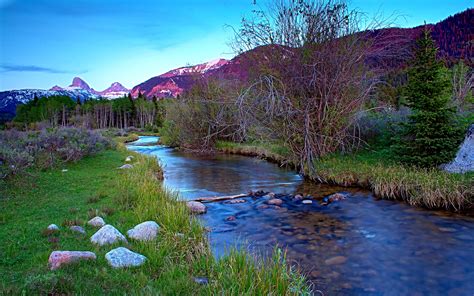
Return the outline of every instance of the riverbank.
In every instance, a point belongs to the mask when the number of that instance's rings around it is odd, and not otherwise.
[[[0,262],[2,273],[0,288],[4,294],[85,294],[89,295],[134,293],[141,294],[192,294],[208,295],[220,292],[227,294],[303,294],[309,292],[302,278],[291,270],[285,263],[283,254],[266,263],[256,262],[247,253],[235,252],[217,261],[211,256],[204,229],[198,220],[190,216],[185,204],[177,200],[177,196],[163,188],[159,179],[161,170],[154,159],[135,154],[133,168],[128,170],[117,170],[130,153],[122,147],[117,150],[108,150],[57,169],[29,172],[30,175],[8,180],[0,190],[1,197],[0,234],[4,239],[0,247],[3,258]],[[157,240],[149,243],[130,242],[126,247],[147,257],[147,262],[141,267],[130,269],[114,269],[108,266],[104,256],[111,248],[93,246],[88,239],[97,230],[84,223],[98,213],[108,222],[124,233],[138,223],[151,219],[160,224],[161,229]],[[47,266],[48,258],[52,250],[73,250],[94,251],[98,257],[96,261],[73,264],[52,272]],[[61,229],[58,236],[41,235],[45,228],[52,223],[59,224]],[[85,227],[86,235],[75,234],[64,226],[72,222]],[[195,282],[194,277],[202,277],[209,281],[204,285]]]
[[[385,199],[402,200],[414,206],[419,206],[434,209],[445,209],[455,211],[471,211],[474,201],[474,174],[452,174],[434,169],[430,170],[404,166],[390,161],[381,153],[368,150],[351,155],[333,155],[315,162],[315,173],[306,177],[316,182],[349,187],[355,186],[371,190],[379,198]],[[274,147],[270,149],[266,146],[258,144],[243,144],[227,142],[219,142],[217,146],[218,150],[224,153],[237,154],[251,156],[256,156],[283,164],[292,162],[287,161],[287,155],[275,151],[285,151],[286,150]]]

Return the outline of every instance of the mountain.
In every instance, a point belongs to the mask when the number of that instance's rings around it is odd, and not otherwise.
[[[75,100],[79,99],[82,101],[86,99],[96,99],[103,98],[112,99],[128,95],[128,93],[131,91],[118,82],[112,83],[110,87],[102,91],[96,91],[92,88],[82,79],[78,77],[74,77],[72,83],[67,87],[61,87],[57,85],[48,90],[36,89],[31,89],[13,90],[0,92],[0,122],[3,121],[12,119],[15,115],[17,105],[26,103],[34,98],[35,96],[39,98],[44,97],[48,97],[58,95],[68,96]]]
[[[122,97],[128,95],[129,92],[130,94],[130,90],[125,87],[120,83],[119,82],[115,82],[111,84],[111,86],[104,90],[98,93],[100,96],[111,99]]]
[[[192,66],[181,67],[167,72],[158,76],[153,77],[142,83],[134,87],[131,92],[133,97],[137,97],[140,93],[150,98],[154,96],[157,97],[175,97],[191,87],[197,78],[207,75],[219,69],[230,61],[224,59],[218,59],[205,63]]]
[[[15,115],[16,111],[16,106],[20,104],[24,104],[31,100],[35,97],[41,98],[42,97],[47,97],[59,95],[64,96],[68,96],[75,100],[79,99],[83,101],[86,99],[95,99],[99,98],[99,96],[87,90],[79,88],[71,90],[58,89],[56,86],[53,90],[29,89],[16,90],[6,91],[0,92],[0,120],[8,120],[12,119]]]
[[[90,87],[84,80],[79,77],[74,77],[71,85],[67,87],[63,88],[57,85],[53,86],[50,90],[55,91],[59,91],[64,90],[68,91],[79,90],[84,90],[101,97],[112,99],[124,96],[128,94],[130,90],[123,86],[121,83],[117,82],[112,83],[110,87],[102,91],[97,91]]]

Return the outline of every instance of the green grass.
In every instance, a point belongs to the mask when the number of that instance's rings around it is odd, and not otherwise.
[[[223,153],[244,155],[247,156],[253,156],[263,158],[275,162],[283,164],[293,164],[289,159],[290,157],[290,153],[287,148],[280,144],[274,143],[253,142],[249,143],[238,143],[226,141],[217,141],[216,148]]]
[[[386,155],[377,151],[363,151],[353,155],[333,155],[322,159],[315,163],[315,173],[309,177],[320,182],[348,186],[358,186],[371,189],[378,198],[403,200],[412,205],[430,208],[442,208],[456,211],[472,207],[474,195],[474,174],[452,174],[436,169],[426,169],[397,164]]]
[[[309,178],[317,182],[332,184],[342,186],[356,186],[371,189],[378,198],[402,200],[412,205],[430,208],[442,208],[457,211],[472,208],[474,201],[474,173],[460,174],[452,174],[436,169],[425,169],[407,166],[399,164],[390,157],[389,152],[382,149],[371,150],[367,149],[349,155],[334,154],[314,162],[314,171],[307,174]],[[261,157],[283,163],[289,163],[289,152],[283,146],[276,144],[219,142],[217,146],[220,151],[227,153]]]
[[[60,169],[37,172],[31,172],[32,176],[19,178],[2,183],[0,205],[0,234],[2,241],[0,248],[0,294],[47,294],[122,295],[126,294],[201,295],[221,294],[240,295],[273,295],[307,294],[309,290],[302,277],[285,264],[284,255],[277,250],[273,259],[265,262],[241,251],[234,251],[228,256],[220,260],[213,259],[203,228],[198,221],[190,216],[184,204],[177,200],[177,195],[162,189],[161,171],[154,159],[136,155],[133,169],[124,171],[116,169],[131,152],[120,150],[109,150],[64,166],[69,171],[62,173]],[[89,238],[96,230],[84,224],[97,213],[123,233],[138,223],[148,220],[156,220],[162,227],[158,239],[148,243],[129,242],[127,248],[145,255],[148,259],[146,264],[137,268],[115,270],[108,266],[104,256],[112,247],[96,247],[90,243]],[[46,263],[52,250],[89,250],[96,253],[97,261],[70,265],[51,272]],[[88,235],[82,236],[71,232],[61,224],[74,223],[82,223]],[[60,226],[61,230],[58,234],[42,233],[51,222]],[[193,276],[209,277],[210,285],[198,285],[192,280]],[[184,237],[176,236],[179,231]]]

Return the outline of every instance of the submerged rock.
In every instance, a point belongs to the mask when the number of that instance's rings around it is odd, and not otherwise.
[[[347,261],[347,257],[341,256],[334,256],[336,257],[332,257],[326,260],[325,259],[325,264],[328,265],[336,265],[345,263]]]
[[[96,256],[93,252],[85,251],[53,251],[50,255],[48,260],[49,266],[51,270],[55,270],[61,267],[62,265],[80,261],[81,260],[95,260]]]
[[[81,233],[82,234],[86,234],[86,232],[83,227],[75,225],[73,226],[68,227],[71,228],[69,229],[75,232]]]
[[[127,231],[127,235],[131,238],[140,241],[147,241],[154,240],[156,237],[160,228],[160,226],[154,221],[147,221],[137,225],[133,228]]]
[[[321,204],[323,205],[327,205],[336,201],[344,200],[345,198],[346,197],[342,194],[340,193],[336,193],[334,194],[333,194],[328,197],[324,198]]]
[[[147,259],[146,257],[142,255],[129,250],[129,249],[123,247],[119,247],[106,253],[105,257],[109,264],[110,265],[115,268],[134,267],[140,266],[140,265],[144,264]]]
[[[274,198],[269,200],[268,199],[267,204],[271,205],[275,205],[279,206],[279,205],[283,204],[283,200],[276,198]]]
[[[294,200],[302,200],[303,198],[303,196],[299,194],[298,194],[294,196]]]
[[[105,221],[101,217],[97,216],[87,222],[88,225],[95,227],[101,227],[105,225]]]
[[[203,214],[207,212],[207,208],[203,203],[195,201],[188,201],[186,204],[191,213],[196,214]]]
[[[235,221],[237,218],[234,216],[230,216],[225,219],[227,221]]]
[[[228,204],[238,204],[247,202],[243,199],[233,199],[226,202]]]
[[[96,232],[91,238],[91,242],[100,246],[106,245],[109,244],[113,244],[121,241],[126,242],[128,242],[127,241],[124,235],[119,232],[116,228],[111,225],[105,225]]]
[[[442,166],[443,170],[453,173],[464,173],[474,171],[474,123],[469,128],[465,138],[458,151],[454,160],[447,164]]]

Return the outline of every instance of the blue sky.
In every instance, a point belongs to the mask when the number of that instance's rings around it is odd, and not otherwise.
[[[242,17],[249,14],[255,7],[252,0],[46,0],[0,0],[0,90],[27,88],[49,88],[56,84],[63,86],[69,85],[74,76],[80,76],[98,91],[104,89],[117,80],[130,88],[152,77],[177,67],[209,61],[220,57],[233,58],[233,52],[227,45],[233,33],[225,25],[238,26]],[[350,5],[370,15],[381,13],[385,16],[397,15],[396,26],[409,27],[422,24],[425,20],[429,23],[437,22],[453,14],[473,6],[471,1],[425,0],[351,0]],[[259,5],[265,5],[264,0],[256,0]]]

